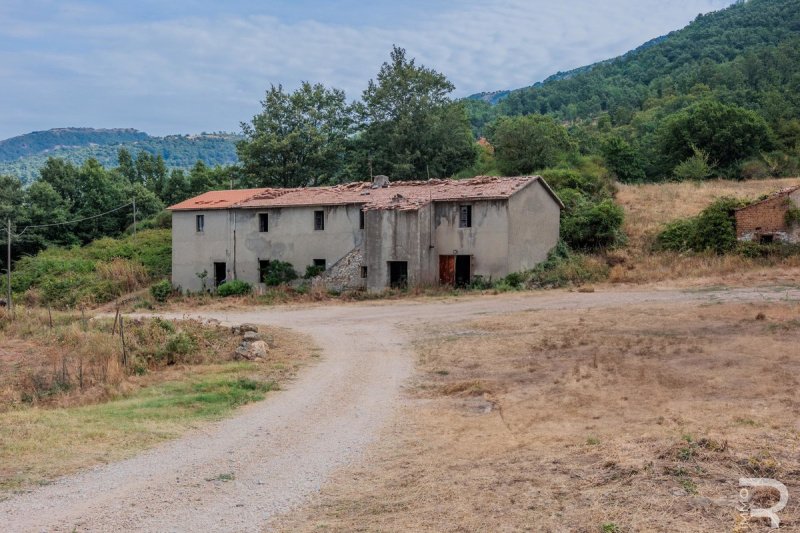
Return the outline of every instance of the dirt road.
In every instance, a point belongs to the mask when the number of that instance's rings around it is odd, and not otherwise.
[[[256,322],[288,327],[311,335],[324,350],[321,362],[303,371],[299,379],[265,401],[242,409],[234,418],[204,428],[134,458],[70,476],[35,491],[0,503],[0,525],[6,531],[258,531],[269,518],[298,504],[319,488],[333,470],[358,459],[360,451],[374,438],[401,401],[401,386],[413,371],[413,356],[408,344],[418,328],[432,322],[460,320],[529,309],[573,309],[615,307],[648,302],[664,304],[703,301],[758,301],[800,298],[799,289],[776,288],[697,291],[622,291],[587,293],[554,292],[429,300],[298,307],[251,308],[232,311],[203,311],[201,316],[229,323]]]

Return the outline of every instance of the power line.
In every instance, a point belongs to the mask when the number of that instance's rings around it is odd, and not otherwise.
[[[20,237],[29,229],[33,229],[58,226],[72,224],[89,220],[101,217],[120,210],[135,204],[135,202],[129,202],[129,203],[122,205],[102,213],[69,221],[55,223],[35,225],[30,225],[23,228],[21,232],[15,235],[15,237]]]

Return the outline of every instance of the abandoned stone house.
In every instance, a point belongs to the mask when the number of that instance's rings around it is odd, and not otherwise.
[[[741,241],[753,241],[763,243],[777,242],[794,243],[800,243],[800,225],[793,215],[800,206],[800,186],[795,186],[777,191],[765,199],[736,210],[735,215],[737,239]]]
[[[380,175],[373,181],[322,187],[279,189],[272,188],[208,192],[172,206],[173,284],[185,291],[197,291],[216,286],[226,280],[239,279],[255,284],[261,284],[271,261],[289,262],[302,275],[310,264],[327,269],[322,276],[330,288],[380,290],[392,286],[447,284],[467,284],[478,276],[497,279],[512,272],[530,269],[543,260],[558,241],[560,211],[564,205],[541,177],[481,177],[465,180],[434,180],[415,182],[390,182]]]

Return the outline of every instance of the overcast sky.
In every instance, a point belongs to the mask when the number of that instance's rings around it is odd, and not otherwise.
[[[554,73],[616,56],[650,39],[687,25],[696,15],[728,6],[733,0],[427,0],[382,1],[256,0],[0,0],[0,139],[32,131],[66,126],[133,127],[155,135],[209,131],[239,131],[239,122],[250,120],[270,83],[293,89],[304,79],[344,89],[350,99],[356,98],[386,59],[393,43],[403,47],[419,62],[446,74],[457,86],[455,96],[529,85]]]

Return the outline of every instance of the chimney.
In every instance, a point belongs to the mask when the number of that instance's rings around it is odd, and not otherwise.
[[[388,176],[384,175],[377,175],[373,177],[371,188],[372,189],[386,188],[389,187],[389,183],[390,181]]]

